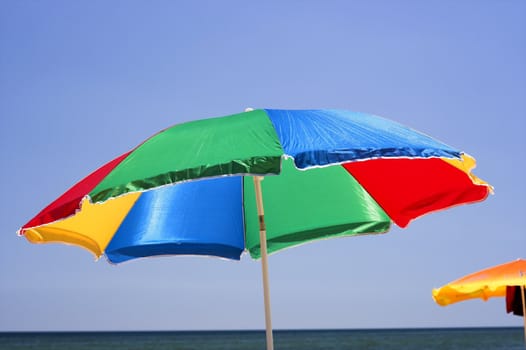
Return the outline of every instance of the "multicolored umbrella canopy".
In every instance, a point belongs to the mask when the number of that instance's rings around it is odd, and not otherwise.
[[[260,257],[259,222],[254,195],[252,175],[266,176],[261,185],[264,197],[268,251],[272,252],[321,238],[387,232],[392,222],[401,227],[407,226],[411,220],[427,213],[462,204],[483,201],[491,191],[491,186],[471,173],[476,161],[466,154],[428,136],[389,120],[371,115],[341,110],[277,110],[265,109],[180,124],[161,131],[130,151],[107,163],[75,185],[39,213],[18,231],[33,243],[61,242],[77,245],[89,250],[97,257],[104,255],[113,263],[149,256],[177,254],[208,255],[236,259],[246,250],[255,258]]]
[[[266,323],[267,349],[273,349],[268,280],[267,253],[323,238],[387,232],[392,222],[404,228],[413,219],[427,213],[461,204],[483,201],[492,187],[470,173],[476,164],[473,158],[430,137],[388,120],[371,115],[340,110],[274,110],[266,109],[181,124],[167,129],[150,138],[131,151],[109,162],[76,184],[21,228],[18,232],[33,243],[60,242],[73,244],[88,249],[97,257],[105,255],[110,262],[117,263],[140,257],[181,254],[207,255],[236,259],[246,250],[255,258],[261,257]]]

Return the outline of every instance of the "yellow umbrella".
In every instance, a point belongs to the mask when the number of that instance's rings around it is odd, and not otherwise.
[[[523,312],[525,341],[526,343],[526,306],[525,299],[526,277],[526,260],[522,259],[517,260],[478,271],[449,283],[437,289],[433,289],[432,294],[436,303],[442,306],[446,306],[455,303],[466,300],[480,298],[486,301],[492,297],[506,297],[507,288],[513,286],[520,287]]]

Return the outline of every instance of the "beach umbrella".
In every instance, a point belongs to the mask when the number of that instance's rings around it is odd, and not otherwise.
[[[433,298],[438,305],[445,306],[467,300],[480,298],[486,302],[489,298],[498,297],[506,297],[507,312],[513,312],[518,315],[522,315],[524,319],[524,336],[526,345],[526,306],[525,299],[526,277],[526,260],[518,259],[517,260],[484,269],[458,279],[432,291]],[[521,294],[519,299],[517,294]]]
[[[491,191],[491,186],[470,173],[476,163],[472,157],[426,135],[387,119],[367,114],[341,110],[282,110],[263,109],[180,124],[161,131],[130,151],[105,164],[72,187],[17,231],[33,243],[59,242],[77,245],[89,250],[97,257],[104,256],[113,263],[149,256],[179,254],[207,255],[236,259],[245,251],[262,262],[267,338],[267,346],[272,349],[272,338],[268,284],[267,253],[323,238],[387,232],[392,222],[405,228],[411,220],[427,213],[462,204],[483,201]]]

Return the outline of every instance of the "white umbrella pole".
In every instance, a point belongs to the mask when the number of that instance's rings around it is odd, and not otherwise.
[[[261,184],[263,177],[257,176],[253,177],[254,182],[258,214],[259,218],[260,234],[260,244],[261,256],[262,272],[264,296],[266,329],[266,338],[267,350],[273,350],[273,339],[271,319],[270,296],[268,272],[268,257],[267,253],[266,230],[264,218],[263,201],[262,197]]]

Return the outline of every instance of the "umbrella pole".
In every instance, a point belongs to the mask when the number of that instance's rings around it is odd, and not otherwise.
[[[521,291],[522,304],[523,312],[524,329],[524,333],[525,347],[526,345],[526,309],[525,294],[525,290],[526,286],[522,285],[521,287],[520,285]]]
[[[262,272],[264,296],[266,331],[266,338],[267,350],[273,350],[273,339],[271,319],[270,296],[268,272],[268,260],[267,249],[266,230],[264,218],[263,201],[262,197],[261,184],[263,177],[259,176],[253,176],[257,207],[259,219],[260,233],[260,240],[261,258]]]

